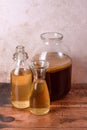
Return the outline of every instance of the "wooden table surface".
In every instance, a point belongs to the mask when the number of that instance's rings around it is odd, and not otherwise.
[[[16,108],[12,107],[10,100],[10,85],[5,83],[1,83],[0,86],[0,129],[7,130],[55,130],[87,130],[87,84],[81,84],[73,85],[71,90],[70,92],[64,99],[57,101],[51,103],[51,108],[50,112],[46,115],[42,116],[36,116],[32,114],[29,112],[29,108],[21,110]]]

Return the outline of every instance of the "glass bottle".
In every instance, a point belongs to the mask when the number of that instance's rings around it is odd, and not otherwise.
[[[30,66],[31,69],[33,74],[33,81],[32,86],[30,100],[29,98],[30,102],[30,112],[31,112],[36,115],[43,115],[49,112],[50,108],[50,98],[48,89],[47,84],[45,78],[45,76],[46,70],[48,66],[48,62],[44,61],[39,61],[40,60],[36,61],[33,61]]]
[[[71,80],[72,64],[72,60],[70,56],[70,51],[68,47],[67,47],[62,43],[63,35],[59,33],[55,32],[46,32],[48,33],[43,33],[40,35],[42,42],[41,47],[37,52],[35,56],[33,57],[34,61],[35,59],[40,60],[47,60],[49,62],[49,66],[46,72],[46,81],[49,89],[51,101],[54,101],[62,98],[66,96],[64,95],[67,95],[70,90],[71,86]]]
[[[32,74],[29,68],[27,63],[28,55],[25,51],[24,48],[25,47],[20,45],[16,47],[16,51],[14,55],[13,56],[13,60],[15,61],[14,63],[16,64],[14,69],[11,72],[11,101],[14,107],[19,108],[25,108],[29,107],[29,93],[32,82]]]

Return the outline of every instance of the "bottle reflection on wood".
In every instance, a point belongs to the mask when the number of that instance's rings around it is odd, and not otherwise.
[[[33,62],[32,62],[31,66],[30,66],[32,70],[34,78],[32,85],[30,100],[30,110],[33,114],[38,115],[42,115],[48,113],[50,109],[50,100],[49,93],[46,81],[45,80],[45,73],[47,66],[48,68],[48,63],[44,61],[35,61]]]

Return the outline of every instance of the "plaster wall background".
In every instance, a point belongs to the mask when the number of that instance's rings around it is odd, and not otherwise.
[[[15,50],[15,47],[20,44],[24,45],[27,52],[28,52],[30,58],[40,45],[40,41],[41,42],[39,37],[41,33],[49,31],[56,31],[61,33],[65,36],[64,37],[63,41],[65,45],[69,46],[71,53],[73,61],[72,82],[75,83],[87,83],[87,0],[0,0],[0,82],[9,82],[10,78],[9,75],[10,71],[12,68],[12,56]]]

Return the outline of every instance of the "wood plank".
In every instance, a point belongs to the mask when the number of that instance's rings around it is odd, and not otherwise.
[[[35,127],[40,127],[40,128],[42,127],[47,128],[52,127],[50,128],[59,127],[57,128],[66,127],[74,127],[74,126],[78,128],[78,127],[80,128],[87,127],[87,110],[84,108],[78,108],[80,109],[74,108],[69,108],[71,109],[65,108],[61,108],[54,110],[56,111],[52,110],[51,111],[48,115],[40,116],[36,116],[32,115],[29,111],[29,109],[23,110],[18,110],[14,108],[9,108],[9,106],[7,110],[7,108],[3,108],[1,109],[0,107],[0,112],[2,117],[1,119],[1,123],[7,125],[7,127],[20,128],[28,128],[26,127],[30,128],[34,126]],[[3,113],[2,111],[3,109]],[[10,123],[10,127],[9,125]],[[44,125],[45,123],[45,127]]]
[[[56,128],[39,128],[33,127],[35,128],[5,128],[2,130],[87,130],[87,128],[60,128],[62,129],[58,128],[54,127]]]
[[[47,130],[51,129],[50,130],[56,129],[54,130],[87,130],[87,85],[85,84],[81,85],[73,85],[71,90],[70,92],[64,99],[57,101],[51,103],[51,108],[50,112],[46,115],[42,116],[36,116],[32,114],[29,112],[29,108],[20,110],[13,107],[12,106],[10,100],[10,88],[9,84],[0,85],[0,129],[7,130],[27,130],[39,130],[37,129],[43,130],[43,129]]]

